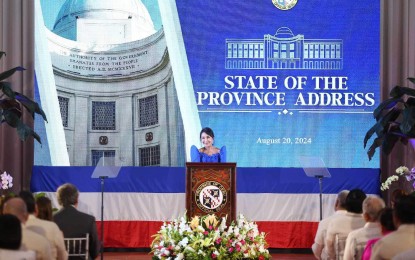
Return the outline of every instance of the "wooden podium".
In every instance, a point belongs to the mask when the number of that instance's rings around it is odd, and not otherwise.
[[[197,215],[200,216],[210,214],[214,214],[220,218],[227,216],[228,225],[231,221],[236,219],[236,163],[186,163],[186,203],[187,215],[189,219]]]

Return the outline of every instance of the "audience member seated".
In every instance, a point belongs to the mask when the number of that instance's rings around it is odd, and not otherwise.
[[[363,228],[357,229],[350,232],[347,237],[343,260],[348,260],[361,259],[363,254],[364,248],[368,240],[381,237],[381,226],[378,220],[380,213],[385,206],[385,203],[382,198],[372,195],[366,198],[363,202],[363,217],[366,222]]]
[[[336,218],[331,221],[327,229],[326,242],[327,252],[330,259],[334,259],[343,257],[343,252],[336,252],[336,236],[342,239],[347,237],[350,232],[359,228],[361,228],[366,224],[362,216],[362,204],[365,198],[366,198],[366,194],[362,190],[358,189],[354,189],[349,192],[346,198],[346,207],[347,213]],[[344,241],[340,248],[344,248]]]
[[[415,197],[410,195],[403,195],[396,201],[395,206],[393,210],[393,216],[394,220],[397,230],[392,232],[385,236],[375,243],[373,247],[371,259],[377,260],[378,259],[391,259],[401,253],[408,250],[415,248]]]
[[[380,215],[379,220],[381,226],[381,230],[382,236],[384,236],[395,230],[396,230],[396,228],[393,221],[393,212],[392,208],[385,208],[381,211]],[[367,242],[363,253],[362,260],[370,260],[371,258],[372,249],[373,245],[382,237],[378,237],[370,240]]]
[[[347,211],[346,210],[346,198],[349,192],[348,190],[344,190],[338,193],[334,207],[335,213],[332,215],[320,221],[315,237],[315,241],[312,246],[312,250],[314,255],[317,259],[327,259],[328,256],[326,250],[325,244],[325,240],[327,228],[329,224],[332,220],[340,215],[345,215]]]
[[[25,201],[29,215],[26,225],[27,228],[47,238],[51,246],[51,251],[53,259],[63,260],[68,258],[68,254],[65,247],[63,233],[55,223],[51,221],[44,220],[37,218],[37,212],[36,208],[35,199],[32,193],[28,191],[21,191],[18,196]]]
[[[35,260],[36,256],[34,251],[29,251],[19,250],[21,245],[22,235],[22,229],[20,221],[16,216],[9,214],[0,215],[0,259],[18,259]]]
[[[53,216],[55,222],[63,232],[65,238],[84,237],[88,232],[89,236],[89,250],[90,256],[93,260],[100,253],[100,242],[98,239],[95,217],[77,210],[79,195],[78,189],[72,184],[66,183],[57,188],[57,198],[59,205],[63,207]]]
[[[4,206],[5,203],[10,199],[14,197],[15,197],[15,195],[11,193],[9,194],[8,194],[1,200],[0,211],[0,215],[4,214],[3,210]]]
[[[20,198],[10,198],[4,205],[3,212],[5,214],[11,214],[17,217],[20,221],[22,225],[22,243],[21,250],[32,250],[36,252],[36,259],[41,260],[45,260],[52,259],[51,254],[51,247],[49,241],[45,237],[34,232],[27,228],[25,224],[26,224],[28,218],[28,214],[26,205],[24,201]]]
[[[413,249],[412,249],[405,251],[401,253],[400,253],[392,258],[392,260],[411,260],[415,259],[415,248]]]
[[[49,221],[53,221],[53,211],[51,201],[48,197],[44,196],[36,198],[37,218]]]
[[[391,204],[391,208],[394,208],[395,205],[397,200],[402,196],[404,195],[408,195],[404,190],[400,189],[395,189],[391,194],[391,198],[390,202]]]

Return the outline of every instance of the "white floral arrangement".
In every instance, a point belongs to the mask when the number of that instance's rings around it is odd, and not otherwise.
[[[257,224],[246,220],[242,214],[238,215],[237,219],[227,226],[225,216],[220,220],[213,214],[200,217],[198,216],[193,217],[189,223],[186,216],[184,216],[167,223],[163,223],[160,230],[154,235],[154,239],[151,246],[152,259],[172,260],[191,259],[256,259],[265,260],[271,257],[267,248],[268,245],[265,239],[266,234],[258,231]]]
[[[396,174],[389,176],[381,185],[381,190],[383,191],[388,190],[393,182],[398,181],[401,176],[403,176],[405,177],[407,181],[414,181],[415,179],[415,168],[412,168],[410,171],[408,167],[404,166],[400,166],[395,170]],[[413,186],[415,189],[415,182],[413,182]]]
[[[6,189],[14,187],[13,186],[13,182],[12,184],[13,178],[13,177],[5,171],[0,175],[1,179],[1,184],[0,189],[6,190]]]

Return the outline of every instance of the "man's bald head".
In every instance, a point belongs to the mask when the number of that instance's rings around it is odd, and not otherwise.
[[[22,223],[26,222],[28,218],[28,214],[26,205],[24,201],[20,198],[15,197],[17,198],[12,198],[5,202],[3,210],[4,215],[5,214],[11,214],[16,216]]]

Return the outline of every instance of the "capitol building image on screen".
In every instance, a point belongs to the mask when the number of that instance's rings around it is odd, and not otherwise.
[[[53,26],[52,32],[48,31],[47,36],[57,94],[70,165],[77,166],[93,166],[101,162],[121,166],[183,166],[185,159],[184,136],[183,125],[163,28],[155,30],[149,11],[140,0],[120,0],[116,1],[104,0],[67,0],[62,6]]]

